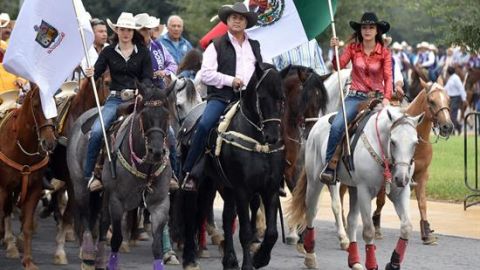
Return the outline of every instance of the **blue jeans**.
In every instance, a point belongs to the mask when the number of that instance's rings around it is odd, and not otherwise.
[[[214,126],[218,121],[223,113],[228,104],[225,102],[218,100],[209,100],[203,113],[200,120],[195,133],[193,136],[192,142],[183,167],[183,172],[190,172],[198,158],[199,158],[206,145],[208,133]]]
[[[99,116],[97,118],[92,126],[87,151],[87,158],[84,169],[84,177],[89,178],[91,177],[94,169],[98,154],[102,145],[103,134]],[[105,127],[106,131],[117,118],[117,108],[122,102],[121,98],[112,96],[107,99],[102,110],[102,114],[104,122]]]
[[[461,96],[450,96],[450,116],[452,121],[454,125],[455,130],[460,134],[462,129],[462,125],[458,120],[458,112],[461,108],[462,104],[462,101]]]
[[[169,126],[167,133],[167,142],[169,150],[169,157],[172,169],[174,173],[178,178],[179,175],[179,170],[177,160],[176,143],[177,145],[175,133],[172,127],[173,126]]]
[[[344,134],[345,130],[343,115],[342,109],[340,109],[334,119],[332,123],[329,136],[327,145],[326,158],[327,164],[331,159],[335,151],[337,145]],[[358,106],[368,98],[360,96],[354,95],[348,95],[345,99],[345,109],[347,121],[348,122],[352,121],[356,117],[358,113]]]

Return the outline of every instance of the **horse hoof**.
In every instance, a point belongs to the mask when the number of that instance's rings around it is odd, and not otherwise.
[[[259,243],[252,243],[250,246],[250,252],[255,253],[260,249],[261,244]]]
[[[216,232],[211,236],[211,240],[213,245],[218,245],[216,246],[220,245],[220,244],[224,239],[223,235],[221,233],[217,232]]]
[[[82,262],[81,265],[81,270],[95,270],[95,266],[93,265],[86,264]]]
[[[64,251],[59,251],[61,252],[57,252],[54,256],[53,264],[58,265],[67,265],[68,263],[68,261],[66,255]]]
[[[429,245],[433,246],[438,244],[437,239],[438,241],[438,237],[437,237],[433,235],[429,235],[427,238],[423,239],[423,244],[425,245]]]
[[[200,266],[196,263],[191,263],[185,266],[184,267],[183,269],[186,270],[200,270]]]
[[[316,253],[306,253],[304,262],[305,266],[309,269],[317,269]]]
[[[346,250],[344,251],[348,250],[348,248],[350,243],[348,239],[344,239],[340,241],[340,246],[341,250]]]
[[[26,265],[24,269],[27,270],[39,270],[39,269],[35,264],[31,263],[27,265]]]
[[[17,247],[12,243],[7,246],[6,253],[6,257],[12,259],[16,259],[20,258],[20,253]]]
[[[380,240],[383,239],[383,234],[380,228],[375,228],[375,238],[376,240]]]
[[[169,251],[164,255],[163,260],[166,265],[179,265],[180,263],[176,255],[173,251]]]
[[[359,263],[355,263],[352,267],[351,269],[354,270],[362,270],[364,269],[362,265]]]
[[[296,245],[299,239],[298,237],[291,236],[287,236],[286,240],[286,244],[289,245]]]
[[[200,249],[197,254],[198,257],[201,258],[210,258],[211,256],[209,251],[207,250],[209,249],[204,248],[200,248]]]
[[[138,246],[138,244],[137,240],[129,240],[128,243],[129,248],[130,247],[134,247]]]
[[[138,241],[149,241],[150,239],[150,237],[148,233],[147,232],[143,232],[139,234],[137,238]]]
[[[296,245],[296,249],[298,253],[306,255],[304,254],[308,254],[307,253],[304,247],[303,243],[297,243]]]
[[[385,268],[385,270],[400,270],[401,269],[399,265],[398,268],[394,268],[391,264],[392,263],[388,263]]]
[[[119,252],[122,253],[130,253],[130,248],[127,242],[124,241],[123,240],[119,249]]]
[[[222,257],[224,257],[224,240],[222,240],[218,246],[221,258]]]

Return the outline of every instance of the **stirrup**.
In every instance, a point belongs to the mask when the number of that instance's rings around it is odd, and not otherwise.
[[[196,184],[193,178],[191,177],[189,172],[187,172],[183,180],[182,187],[181,185],[182,190],[190,192],[196,192],[197,190]]]
[[[328,168],[328,163],[321,172],[319,177],[321,182],[327,185],[335,185],[337,181],[337,177],[336,170],[334,169]],[[327,170],[331,170],[332,171],[331,173],[327,173]]]
[[[102,182],[93,175],[92,176],[88,182],[87,187],[90,192],[95,192],[100,190],[103,189],[103,185]]]

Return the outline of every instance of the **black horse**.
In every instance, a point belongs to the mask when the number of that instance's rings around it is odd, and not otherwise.
[[[111,166],[107,160],[103,167],[102,178],[104,185],[104,198],[98,193],[89,193],[83,175],[83,162],[85,158],[88,139],[88,122],[95,118],[95,109],[86,112],[77,120],[72,130],[71,135],[67,148],[67,160],[70,174],[73,181],[78,212],[76,216],[78,225],[83,229],[81,252],[81,257],[84,266],[105,269],[105,237],[109,224],[112,223],[113,233],[111,244],[112,252],[107,266],[111,270],[118,269],[118,251],[122,241],[121,226],[121,220],[124,212],[137,208],[143,202],[151,213],[153,237],[152,251],[155,259],[153,265],[154,269],[163,269],[162,255],[162,231],[168,220],[169,203],[168,186],[172,173],[165,145],[166,132],[173,114],[173,110],[169,100],[169,95],[175,87],[175,83],[163,91],[151,85],[140,84],[139,91],[143,98],[137,97],[133,113],[127,117],[115,135],[115,143],[112,149],[117,157],[115,168],[117,176],[114,180],[110,170]],[[102,217],[97,249],[94,246],[92,233],[103,202]]]
[[[240,92],[240,99],[236,110],[227,129],[218,128],[209,135],[208,144],[211,151],[201,160],[191,174],[196,174],[200,179],[198,192],[181,192],[179,209],[181,209],[185,226],[184,233],[184,244],[183,263],[184,269],[199,269],[196,259],[196,250],[195,237],[200,224],[206,216],[211,206],[216,190],[220,190],[225,202],[223,216],[223,227],[225,235],[223,265],[225,269],[238,269],[238,262],[233,246],[232,225],[237,212],[239,217],[240,227],[240,239],[243,250],[243,269],[250,269],[263,267],[269,263],[271,251],[278,237],[276,225],[276,214],[279,203],[278,192],[284,172],[284,146],[281,137],[281,119],[283,112],[284,94],[282,88],[280,75],[272,65],[258,63],[246,90]],[[264,239],[260,248],[252,258],[250,251],[250,244],[254,238],[250,224],[249,204],[256,195],[260,195],[265,206],[267,227]],[[188,150],[188,139],[180,138],[182,155]]]

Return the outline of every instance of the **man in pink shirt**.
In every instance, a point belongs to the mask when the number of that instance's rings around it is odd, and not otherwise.
[[[207,104],[204,112],[199,122],[184,164],[182,170],[185,175],[182,188],[188,191],[196,191],[196,179],[189,174],[198,158],[204,150],[208,133],[218,121],[228,104],[236,99],[236,92],[244,90],[250,79],[255,69],[255,62],[262,62],[259,42],[248,38],[244,30],[255,25],[257,21],[257,14],[249,11],[243,3],[238,2],[231,6],[224,6],[219,9],[218,16],[228,27],[228,33],[212,42],[207,48],[204,54],[201,70],[201,75],[202,82],[208,86],[207,95]]]

